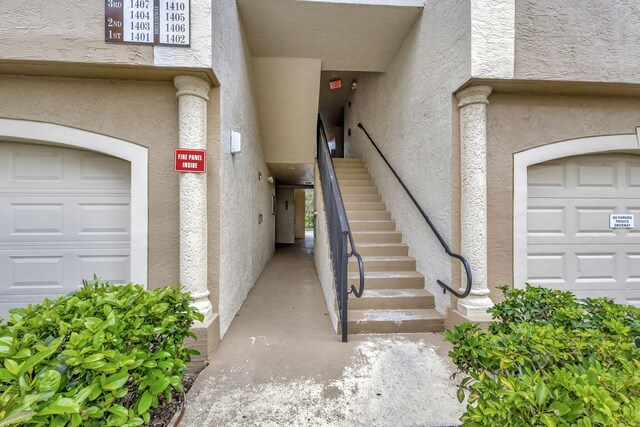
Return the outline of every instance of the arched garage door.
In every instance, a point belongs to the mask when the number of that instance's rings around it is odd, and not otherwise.
[[[6,316],[9,308],[39,302],[44,298],[70,292],[80,287],[82,278],[90,278],[95,274],[103,280],[115,283],[127,283],[130,273],[130,164],[123,160],[83,150],[14,142],[0,142],[0,316]]]
[[[595,155],[570,157],[528,167],[527,264],[527,275],[530,283],[574,292],[579,297],[609,297],[621,303],[640,305],[640,156],[629,154],[601,154]],[[634,214],[635,229],[610,229],[610,214]]]

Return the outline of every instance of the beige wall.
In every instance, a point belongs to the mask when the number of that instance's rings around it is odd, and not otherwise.
[[[173,149],[177,144],[177,103],[172,82],[160,83],[96,80],[36,78],[28,77],[0,76],[0,99],[8,101],[0,103],[0,117],[47,122],[76,128],[107,135],[144,146],[149,148],[149,264],[148,285],[152,288],[179,283],[179,269],[178,178],[173,169]]]
[[[321,61],[317,59],[297,58],[254,58],[253,63],[256,82],[256,90],[259,106],[261,131],[266,161],[270,163],[313,163],[316,146],[316,129],[321,71]]]
[[[398,226],[410,248],[410,255],[416,257],[418,270],[426,276],[426,287],[435,294],[437,308],[444,313],[450,301],[436,283],[436,279],[451,282],[451,261],[409,198],[356,125],[361,121],[443,235],[446,241],[451,241],[451,136],[453,131],[452,94],[470,75],[470,10],[468,1],[459,1],[429,2],[420,18],[409,33],[400,50],[385,74],[362,75],[358,80],[359,84],[351,99],[352,107],[345,109],[345,152],[353,156],[364,156],[371,173]],[[353,135],[348,136],[349,127]]]
[[[640,66],[640,5],[637,0],[586,0],[582,1],[568,0],[518,0],[516,4],[516,26],[515,77],[522,79],[577,80],[586,81],[629,82],[640,82],[638,70]]]
[[[240,18],[234,1],[212,1],[212,18],[213,70],[220,83],[220,119],[219,136],[210,141],[210,149],[219,149],[220,217],[219,230],[220,259],[219,292],[220,296],[219,305],[221,336],[225,333],[255,282],[274,252],[275,216],[271,215],[271,196],[275,191],[274,186],[266,182],[270,172],[264,160],[259,123],[251,54]],[[242,134],[242,152],[234,155],[230,154],[229,140],[232,129]],[[259,225],[258,214],[263,214],[263,222]],[[262,179],[258,179],[258,172],[262,172]]]
[[[488,148],[488,233],[489,285],[492,291],[491,297],[496,301],[500,299],[501,292],[495,290],[498,285],[513,285],[513,153],[555,142],[589,136],[617,134],[631,134],[635,132],[635,127],[640,125],[640,98],[618,98],[575,96],[554,96],[498,93],[490,96],[489,102],[487,130]]]
[[[305,238],[305,191],[301,189],[297,189],[294,194],[295,204],[295,239],[301,239]]]

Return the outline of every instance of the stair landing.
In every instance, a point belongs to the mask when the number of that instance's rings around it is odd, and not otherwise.
[[[392,213],[383,201],[373,180],[363,160],[356,158],[333,159],[337,177],[357,249],[363,258],[365,269],[365,292],[361,298],[349,297],[348,330],[349,334],[368,333],[394,333],[439,332],[444,330],[444,317],[435,310],[434,295],[425,289],[425,277],[416,270],[416,260],[409,255],[409,247],[403,241],[402,233],[396,230],[396,223],[392,218]],[[349,283],[357,286],[359,279],[356,260],[352,258],[349,264]]]

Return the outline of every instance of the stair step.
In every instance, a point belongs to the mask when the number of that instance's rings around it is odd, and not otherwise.
[[[343,193],[342,196],[344,202],[381,202],[383,197],[379,194],[361,194]]]
[[[333,166],[338,176],[344,175],[346,176],[350,175],[369,174],[368,169],[364,165],[360,166],[352,165],[351,166],[342,164],[338,164]]]
[[[395,231],[380,231],[376,232],[358,231],[353,231],[353,235],[356,245],[363,243],[402,243],[402,233]]]
[[[354,310],[377,309],[423,309],[434,308],[434,296],[428,291],[424,289],[365,289],[361,298],[349,297],[348,308]]]
[[[357,252],[362,256],[408,256],[408,245],[401,243],[365,243],[363,244],[356,244]]]
[[[340,184],[344,181],[353,180],[367,180],[371,181],[372,179],[369,173],[347,173],[347,174],[340,172],[336,171],[336,176]]]
[[[387,211],[347,211],[347,218],[351,221],[387,221],[391,220],[391,212]]]
[[[332,159],[335,165],[337,163],[343,164],[362,163],[364,163],[362,158],[334,158]]]
[[[350,220],[349,224],[352,231],[394,231],[396,228],[396,222],[392,220]]]
[[[344,202],[345,209],[348,211],[385,211],[386,207],[385,203],[381,202]]]
[[[367,333],[402,333],[425,332],[438,332],[444,330],[444,317],[434,309],[404,309],[402,310],[349,310],[348,315],[348,331],[350,334]]]
[[[415,270],[416,266],[416,262],[415,258],[407,256],[363,256],[362,259],[363,259],[365,272],[386,271],[408,271]],[[358,264],[356,259],[353,257],[349,259],[348,272],[358,272]]]
[[[349,194],[378,194],[378,190],[376,186],[372,186],[370,187],[352,187],[340,188],[341,193],[342,195]]]
[[[340,188],[340,189],[350,187],[369,187],[374,186],[373,180],[369,179],[341,179],[343,180],[339,180],[338,184]]]
[[[395,271],[377,272],[365,270],[365,289],[423,289],[425,285],[425,280],[424,276],[416,271]],[[359,285],[359,272],[348,273],[348,281],[349,285]]]

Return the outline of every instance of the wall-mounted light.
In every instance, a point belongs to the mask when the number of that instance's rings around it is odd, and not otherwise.
[[[241,135],[240,133],[235,131],[231,131],[230,151],[232,155],[236,154],[241,152]]]
[[[357,79],[354,79],[351,84],[351,89],[354,90],[357,88],[358,84],[356,80]]]
[[[270,175],[267,179],[267,181],[269,184],[273,184],[274,182],[274,178],[271,176]]]
[[[262,178],[262,174],[259,170],[258,175],[258,180],[261,180]]]

